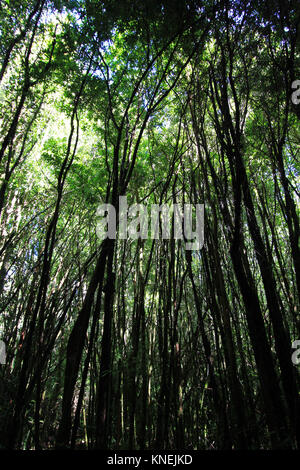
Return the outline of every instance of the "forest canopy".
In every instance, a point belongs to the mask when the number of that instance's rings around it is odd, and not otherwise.
[[[299,355],[293,360],[300,335],[299,299],[300,283],[299,226],[300,62],[299,44],[300,6],[299,1],[180,0],[0,0],[0,449],[138,449],[300,449]],[[98,238],[99,204],[111,204],[115,209],[117,224],[120,218],[119,198],[124,196],[130,205],[204,205],[204,245],[196,249],[187,250],[185,241],[173,237]]]

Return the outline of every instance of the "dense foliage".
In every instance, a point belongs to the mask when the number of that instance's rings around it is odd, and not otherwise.
[[[292,342],[300,338],[299,300],[300,282],[299,226],[299,132],[300,104],[292,97],[294,81],[300,78],[299,30],[300,6],[297,0],[259,2],[244,0],[142,0],[71,0],[1,0],[0,7],[0,337],[6,346],[6,363],[0,365],[0,446],[11,449],[85,448],[134,449],[256,449],[297,448],[300,444],[299,367],[292,362]],[[118,197],[124,195],[131,204],[205,204],[205,243],[201,250],[186,251],[184,241],[172,239],[98,239],[97,234],[97,206],[104,201],[118,207]]]

